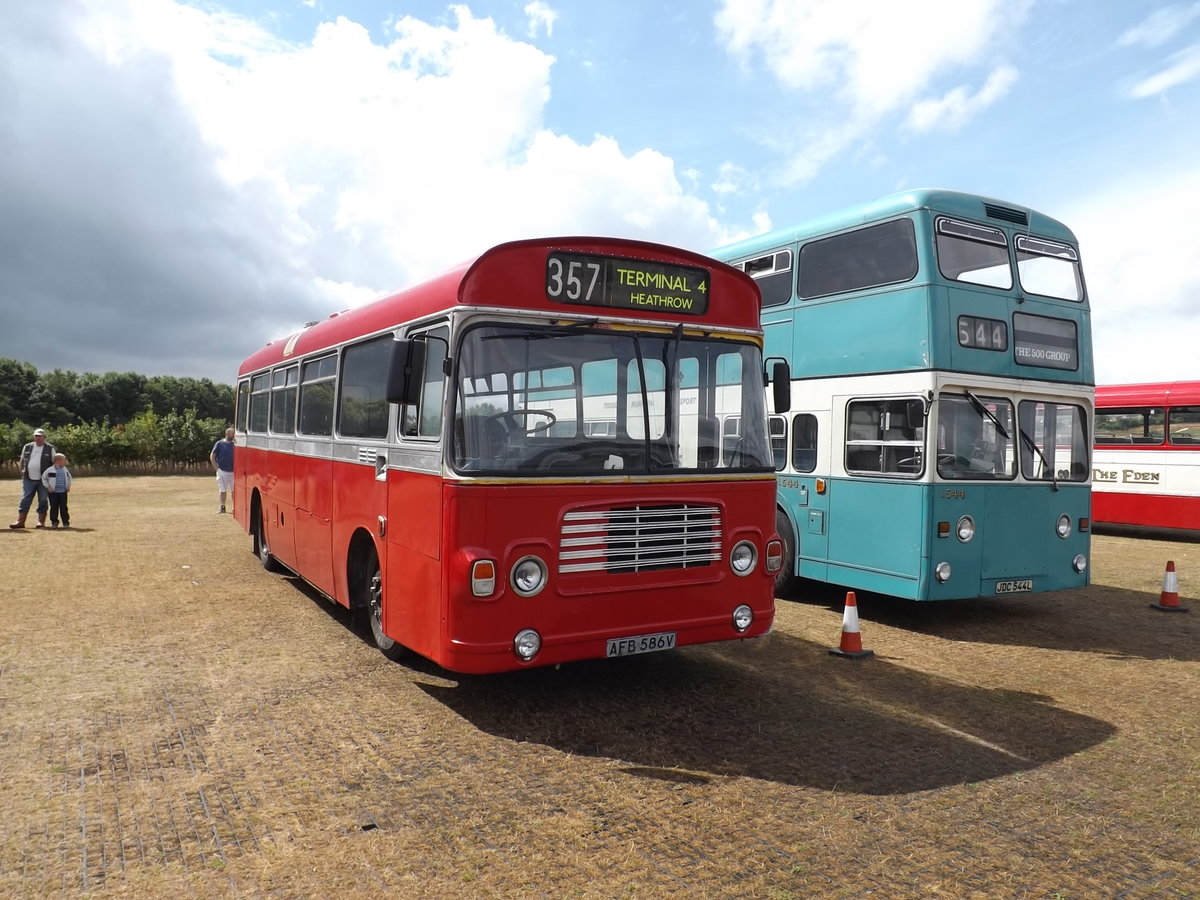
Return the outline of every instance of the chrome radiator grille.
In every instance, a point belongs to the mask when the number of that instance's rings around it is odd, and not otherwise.
[[[622,573],[679,569],[709,565],[721,558],[721,516],[718,506],[685,505],[633,506],[567,512],[563,518],[560,537],[559,574],[598,572]]]

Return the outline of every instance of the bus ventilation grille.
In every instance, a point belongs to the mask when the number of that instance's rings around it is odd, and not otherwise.
[[[710,565],[721,559],[721,515],[718,507],[692,505],[637,506],[571,511],[564,514],[560,538],[559,573],[607,572],[615,574],[690,568]]]
[[[1027,227],[1029,223],[1027,213],[1023,210],[1000,206],[995,204],[985,203],[985,212],[988,217],[1006,221]]]

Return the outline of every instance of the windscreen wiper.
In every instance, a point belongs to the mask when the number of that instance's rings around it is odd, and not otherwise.
[[[1040,459],[1044,470],[1050,471],[1050,478],[1054,492],[1059,490],[1056,474],[1043,452],[1030,435],[1018,423],[1017,427],[1019,436],[1023,441]],[[963,393],[977,412],[991,421],[1006,440],[1011,439],[1007,431],[988,407],[970,390],[964,389]]]

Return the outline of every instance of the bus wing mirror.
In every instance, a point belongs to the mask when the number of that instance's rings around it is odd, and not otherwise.
[[[423,382],[426,354],[426,345],[425,341],[407,340],[393,341],[387,377],[386,398],[389,403],[414,405],[419,401]]]
[[[775,414],[787,413],[790,409],[791,383],[790,366],[786,360],[776,359],[767,361],[771,364],[769,380],[772,388],[772,396]]]
[[[906,406],[906,424],[909,429],[916,429],[924,426],[926,409],[923,400],[909,400]]]

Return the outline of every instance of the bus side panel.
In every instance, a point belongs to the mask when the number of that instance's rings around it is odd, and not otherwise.
[[[802,577],[822,581],[828,580],[828,521],[829,509],[828,492],[817,494],[815,475],[788,475],[778,478],[778,502],[791,521],[796,547],[796,574]]]
[[[1150,528],[1165,528],[1195,530],[1200,529],[1200,497],[1192,497],[1123,493],[1108,491],[1093,493],[1093,520],[1098,524],[1128,525]]]
[[[269,440],[271,448],[269,463],[271,478],[271,492],[264,505],[268,526],[270,549],[273,556],[286,566],[293,569],[298,565],[296,553],[294,503],[296,461],[292,439],[273,438]]]
[[[365,461],[371,448],[364,448],[360,458],[359,448],[352,445],[335,446],[334,453],[342,457],[334,460],[332,545],[333,549],[333,596],[343,605],[350,605],[354,602],[349,592],[347,568],[349,547],[356,533],[360,531],[370,534],[378,547],[379,519],[386,507],[387,483],[376,479],[376,466]],[[385,584],[388,576],[386,553],[380,553],[379,561]]]
[[[800,301],[800,308],[794,311],[786,307],[764,312],[765,356],[786,355],[797,373],[802,371],[805,378],[845,375],[883,371],[917,371],[929,368],[930,350],[929,314],[924,286],[916,285],[885,292],[887,303],[880,302],[880,296],[840,295],[833,299]],[[794,329],[790,328],[790,314],[800,313]]]
[[[440,474],[390,469],[388,477],[385,602],[383,627],[386,634],[406,647],[424,656],[436,660],[444,640],[443,575],[440,549],[443,525],[443,483]]]
[[[1095,450],[1093,465],[1093,517],[1095,522],[1169,528],[1200,529],[1200,451],[1187,447],[1137,450],[1100,448]]]
[[[830,479],[828,489],[831,512],[828,517],[829,580],[838,584],[911,599],[919,595],[921,574],[928,554],[922,538],[929,533],[926,496],[930,486],[919,483],[858,478],[854,479]]]
[[[300,449],[306,454],[296,459],[295,486],[296,523],[295,534],[297,570],[304,578],[329,596],[335,596],[333,573],[331,533],[333,488],[333,467],[330,441],[315,441]],[[339,598],[343,604],[347,603],[346,598]]]

